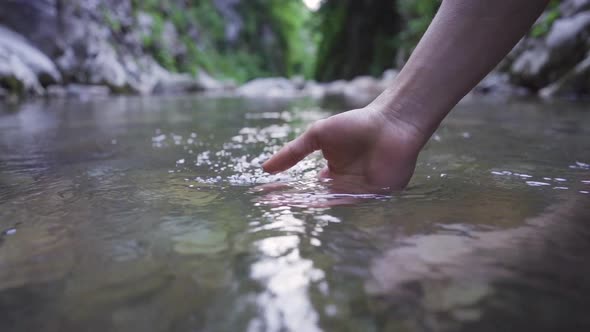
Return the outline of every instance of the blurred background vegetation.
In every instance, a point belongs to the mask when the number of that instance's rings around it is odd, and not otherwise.
[[[389,68],[401,68],[428,27],[440,5],[440,0],[130,0],[4,0],[0,10],[0,62],[18,62],[20,66],[0,68],[0,88],[9,93],[38,95],[63,92],[52,86],[74,84],[105,86],[113,93],[132,93],[147,94],[165,91],[200,91],[238,85],[255,78],[266,77],[299,78],[291,82],[302,82],[302,79],[328,82],[368,75],[379,77]],[[590,44],[585,41],[590,33],[590,0],[553,0],[522,43],[508,57],[496,72],[503,75],[483,88],[488,92],[509,83],[536,92],[548,87],[547,95],[585,95],[590,93],[587,80],[590,75]],[[566,41],[558,45],[546,42],[551,34],[554,40]]]
[[[196,0],[184,1],[133,0],[134,13],[148,14],[151,19],[151,28],[142,38],[143,47],[152,54],[159,63],[169,70],[177,72],[194,72],[203,69],[221,78],[230,78],[240,82],[256,77],[275,75],[311,74],[311,61],[314,51],[314,44],[309,24],[312,14],[300,0],[268,0],[228,1]],[[165,26],[172,23],[182,46],[173,50],[166,46]],[[105,7],[105,14],[108,15],[109,9]]]
[[[151,27],[142,34],[142,46],[165,68],[172,71],[195,73],[201,68],[217,77],[243,82],[256,77],[271,76],[300,76],[324,81],[347,79],[366,74],[379,75],[386,69],[403,63],[427,27],[440,4],[440,0],[307,0],[253,0],[245,1],[189,0],[184,1],[132,0],[132,7],[136,16],[149,17]],[[106,4],[103,9],[105,20],[115,33],[123,28]],[[167,37],[166,31],[171,23],[182,45],[173,49],[166,47]]]

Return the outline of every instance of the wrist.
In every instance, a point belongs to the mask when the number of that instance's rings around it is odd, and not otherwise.
[[[374,108],[377,112],[381,113],[386,120],[399,126],[400,123],[414,131],[422,140],[421,144],[425,144],[436,130],[442,121],[456,103],[455,98],[449,94],[448,89],[441,89],[439,85],[433,85],[428,83],[424,83],[425,79],[421,79],[423,72],[428,71],[428,68],[421,66],[416,66],[411,70],[403,70],[398,76],[392,86],[382,93],[369,107]]]
[[[378,114],[387,126],[391,126],[397,128],[403,127],[408,134],[413,137],[417,144],[423,146],[430,138],[438,126],[438,124],[433,124],[428,122],[422,114],[428,114],[426,106],[419,102],[415,101],[410,98],[393,96],[394,92],[390,91],[386,91],[368,107]]]

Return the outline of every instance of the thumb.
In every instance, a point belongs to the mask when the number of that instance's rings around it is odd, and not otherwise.
[[[320,148],[315,128],[313,125],[310,129],[294,140],[288,143],[284,146],[266,162],[262,166],[264,170],[269,173],[277,173],[289,169],[308,155]]]

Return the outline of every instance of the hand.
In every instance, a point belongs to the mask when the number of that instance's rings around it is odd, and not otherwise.
[[[308,155],[317,150],[321,150],[328,163],[328,167],[320,173],[321,177],[331,178],[340,183],[346,183],[348,187],[365,192],[374,191],[403,189],[408,183],[414,171],[418,154],[425,140],[423,135],[414,126],[372,108],[368,107],[342,113],[314,123],[306,132],[286,145],[266,162],[263,165],[264,170],[270,173],[275,173],[283,171],[293,166]]]

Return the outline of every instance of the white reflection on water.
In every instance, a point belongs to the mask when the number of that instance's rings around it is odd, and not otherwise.
[[[265,290],[258,295],[257,300],[259,307],[263,312],[260,318],[255,319],[249,324],[248,331],[281,331],[285,329],[292,331],[321,331],[318,320],[318,314],[310,301],[309,288],[311,284],[321,282],[324,278],[324,272],[314,267],[312,261],[301,257],[299,248],[300,242],[299,235],[286,235],[282,236],[270,237],[258,241],[254,244],[263,257],[252,265],[250,272],[251,277],[264,285]],[[300,224],[304,223],[293,216],[281,214],[273,227],[280,227],[282,231],[297,231],[299,227],[293,228],[293,224]]]
[[[568,190],[572,189],[570,186],[565,186],[563,185],[570,180],[562,177],[547,177],[549,176],[538,177],[538,180],[534,180],[535,176],[527,174],[515,172],[507,170],[495,171],[495,170],[490,172],[493,176],[500,177],[509,177],[518,179],[522,179],[527,186],[534,187],[552,187],[553,190]],[[587,170],[589,166],[588,164],[580,162],[576,162],[568,167],[571,169],[578,170]],[[590,184],[590,181],[580,180],[580,184]],[[584,194],[586,192],[578,190],[578,193]],[[538,181],[542,179],[544,181]],[[573,189],[576,189],[574,186]]]

